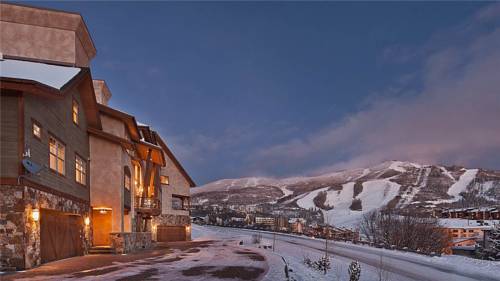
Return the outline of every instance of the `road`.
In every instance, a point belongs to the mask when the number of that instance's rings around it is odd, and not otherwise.
[[[338,242],[330,243],[329,252],[335,256],[340,256],[366,264],[377,268],[381,263],[384,269],[388,271],[393,275],[403,276],[410,280],[421,281],[442,281],[446,280],[463,281],[500,281],[500,265],[498,265],[498,274],[493,274],[491,270],[483,272],[478,270],[474,271],[467,268],[467,264],[445,262],[445,258],[434,258],[380,249]],[[279,252],[281,248],[285,248],[289,246],[299,246],[321,251],[324,251],[324,240],[315,240],[305,237],[286,235],[288,234],[276,234],[276,251]],[[224,231],[250,235],[257,231],[242,229],[229,229]],[[265,239],[272,240],[274,235],[272,233],[259,231]],[[473,266],[475,260],[471,260]]]

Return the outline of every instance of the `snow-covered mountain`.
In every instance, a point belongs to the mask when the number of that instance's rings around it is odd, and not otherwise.
[[[500,171],[495,171],[480,169],[471,169],[455,166],[448,167],[436,165],[424,165],[415,163],[398,161],[387,161],[372,167],[359,169],[346,170],[313,177],[297,177],[280,179],[256,177],[236,179],[227,179],[216,181],[192,190],[192,201],[194,205],[210,204],[227,205],[255,205],[265,203],[270,203],[280,206],[293,206],[306,209],[317,208],[321,210],[326,220],[338,225],[349,225],[358,221],[363,214],[378,208],[415,208],[423,210],[439,206],[456,207],[465,205],[472,206],[500,204]]]

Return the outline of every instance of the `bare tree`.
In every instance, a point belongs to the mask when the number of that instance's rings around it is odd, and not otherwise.
[[[360,231],[369,241],[375,244],[387,247],[395,247],[400,249],[406,247],[409,249],[426,253],[434,252],[439,254],[444,249],[448,242],[449,237],[444,234],[435,218],[427,218],[418,216],[418,214],[410,211],[400,214],[389,209],[384,211],[376,211],[365,215],[360,225]]]

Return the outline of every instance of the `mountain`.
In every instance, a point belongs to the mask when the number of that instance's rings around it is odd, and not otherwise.
[[[341,226],[351,226],[357,223],[364,213],[381,208],[413,209],[428,211],[438,207],[460,207],[497,205],[500,201],[500,171],[467,168],[455,166],[426,165],[400,161],[389,161],[367,168],[347,170],[311,177],[296,177],[280,179],[257,177],[219,180],[191,190],[193,206],[206,205],[257,205],[265,203],[273,204],[276,208],[297,207],[305,209],[319,209],[329,223]]]

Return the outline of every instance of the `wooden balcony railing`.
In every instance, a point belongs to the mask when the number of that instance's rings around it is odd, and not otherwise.
[[[160,200],[155,197],[135,197],[134,207],[135,207],[136,212],[149,214],[155,216],[160,214],[161,212],[161,204]]]

